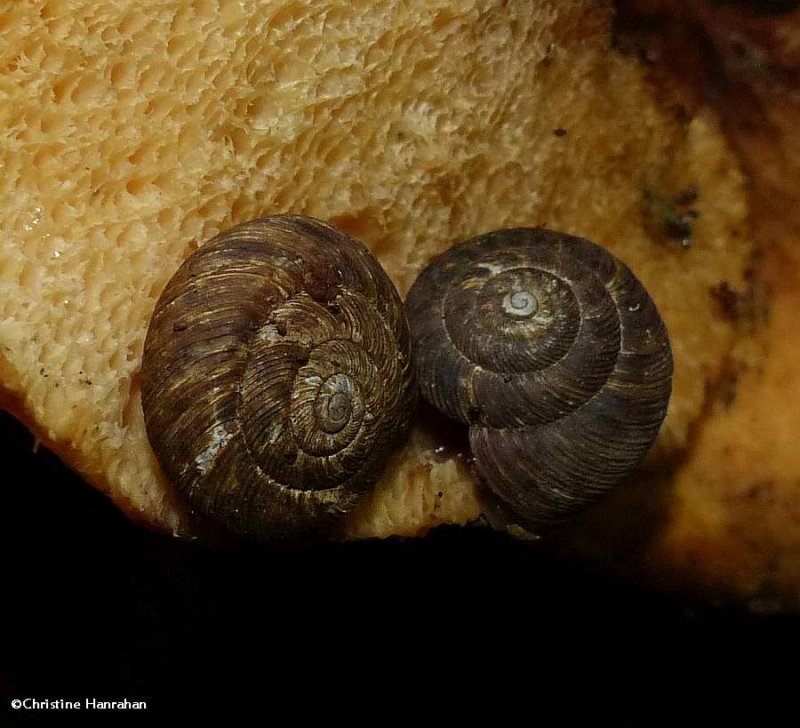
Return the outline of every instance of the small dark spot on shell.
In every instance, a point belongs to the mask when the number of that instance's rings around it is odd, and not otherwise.
[[[555,129],[553,133],[556,137],[561,138],[565,137],[568,133],[566,129],[562,127],[560,127]]]
[[[176,333],[184,331],[188,328],[188,324],[184,322],[174,322],[172,328],[173,332]]]

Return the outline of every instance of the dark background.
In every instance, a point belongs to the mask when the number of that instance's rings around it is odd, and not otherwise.
[[[162,713],[206,717],[221,713],[223,725],[246,724],[230,716],[245,707],[261,718],[255,724],[304,723],[323,714],[384,724],[400,717],[421,725],[443,715],[450,723],[465,713],[495,725],[511,710],[517,723],[571,726],[570,716],[581,711],[615,726],[740,724],[756,710],[755,726],[796,724],[796,709],[782,707],[797,694],[798,623],[794,617],[761,617],[656,592],[554,559],[537,546],[482,529],[439,529],[424,539],[347,544],[300,550],[218,549],[181,542],[137,527],[43,448],[34,454],[31,434],[0,410],[0,621],[0,725],[26,724],[68,725],[66,714],[11,713],[9,697],[148,700],[148,714],[124,716],[143,726]],[[797,3],[741,1],[761,11],[779,10]],[[98,716],[105,726],[122,724],[122,714]]]
[[[6,694],[0,721],[39,722],[44,716],[9,714],[7,696],[65,698],[90,696],[148,700],[150,720],[159,711],[229,710],[232,690],[239,704],[290,705],[295,716],[310,710],[352,710],[364,689],[383,702],[386,717],[419,699],[460,708],[485,703],[493,712],[549,694],[548,682],[572,687],[611,680],[618,690],[604,693],[620,725],[653,725],[653,720],[631,708],[624,693],[631,680],[643,685],[660,705],[667,685],[673,701],[680,681],[707,694],[710,679],[726,668],[739,677],[776,667],[775,654],[796,660],[796,623],[789,617],[757,617],[732,610],[694,604],[588,572],[577,565],[555,561],[536,546],[479,528],[439,529],[424,539],[344,544],[312,549],[274,551],[249,547],[213,549],[155,534],[135,525],[42,447],[34,454],[32,436],[6,413],[0,413],[0,445],[4,628],[0,662],[0,684]],[[559,704],[561,711],[584,707],[582,687],[574,700]]]

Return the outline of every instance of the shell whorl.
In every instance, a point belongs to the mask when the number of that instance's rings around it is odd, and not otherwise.
[[[587,240],[543,229],[500,230],[469,240],[447,251],[422,272],[408,294],[406,304],[413,340],[417,370],[423,397],[448,416],[469,425],[469,440],[479,476],[522,522],[535,528],[556,523],[611,489],[642,460],[653,443],[665,414],[671,390],[672,358],[666,329],[650,296],[628,268],[603,249]]]
[[[283,215],[243,223],[215,237],[186,260],[169,282],[156,305],[145,342],[142,370],[142,400],[146,427],[153,450],[171,483],[188,498],[191,508],[237,533],[265,539],[329,534],[337,517],[353,507],[359,495],[374,483],[391,453],[406,436],[416,399],[407,322],[399,295],[380,265],[363,244],[323,222],[306,217]]]

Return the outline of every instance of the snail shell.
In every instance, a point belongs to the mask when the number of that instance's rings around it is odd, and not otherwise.
[[[627,267],[603,249],[584,239],[543,229],[512,229],[493,232],[467,241],[447,251],[423,271],[410,290],[406,302],[422,396],[446,415],[469,425],[470,444],[479,476],[522,523],[537,529],[560,521],[612,488],[641,461],[653,443],[665,415],[671,391],[672,358],[666,329],[650,296]]]
[[[266,538],[329,535],[337,517],[353,507],[359,495],[374,483],[390,454],[406,436],[416,399],[407,322],[399,295],[380,265],[363,244],[319,220],[287,215],[251,221],[218,235],[188,258],[168,283],[156,306],[145,341],[142,369],[142,403],[147,433],[155,454],[171,483],[188,498],[191,508],[239,534]]]

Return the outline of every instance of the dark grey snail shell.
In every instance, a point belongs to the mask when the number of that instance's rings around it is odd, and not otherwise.
[[[167,285],[156,306],[145,341],[142,369],[142,401],[147,433],[158,460],[172,484],[188,499],[191,508],[238,534],[267,539],[330,535],[338,517],[353,508],[358,496],[374,483],[391,453],[406,437],[416,399],[407,322],[400,297],[382,267],[363,244],[319,220],[286,214],[241,224],[217,236],[187,259]]]
[[[422,396],[447,416],[469,425],[470,444],[479,476],[523,524],[536,529],[559,522],[608,491],[637,466],[650,449],[666,413],[671,390],[672,358],[666,329],[650,296],[625,264],[588,240],[543,229],[508,229],[486,234],[451,248],[424,270],[411,288],[406,303]]]

